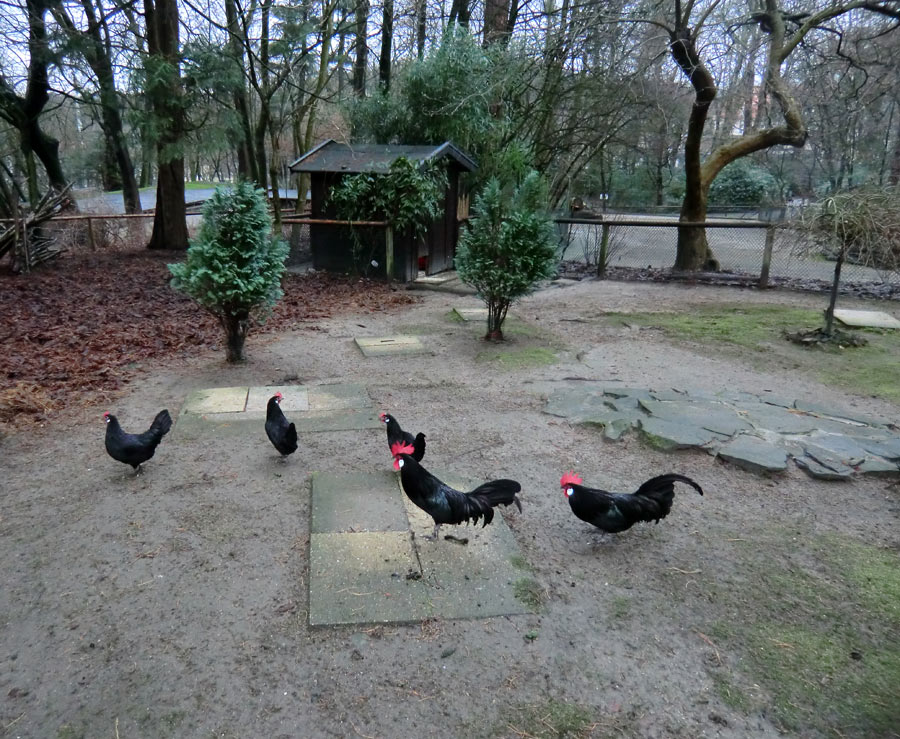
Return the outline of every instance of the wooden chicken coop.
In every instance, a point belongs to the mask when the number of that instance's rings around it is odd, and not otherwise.
[[[310,243],[314,269],[343,272],[356,272],[373,276],[386,276],[386,253],[384,228],[356,228],[361,242],[355,242],[348,226],[340,223],[315,223],[319,221],[336,220],[337,216],[329,197],[331,191],[345,176],[361,173],[388,173],[393,162],[402,156],[419,165],[437,161],[446,170],[447,180],[441,216],[430,223],[424,237],[418,239],[411,233],[394,234],[392,279],[410,281],[416,278],[420,267],[429,275],[451,269],[458,239],[460,219],[468,216],[468,197],[462,191],[460,178],[463,173],[474,171],[477,166],[473,159],[449,141],[439,145],[406,145],[348,144],[327,140],[301,156],[289,166],[293,174],[309,173],[311,198]]]

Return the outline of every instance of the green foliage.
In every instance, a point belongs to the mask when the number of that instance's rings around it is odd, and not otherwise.
[[[461,279],[474,287],[489,308],[488,338],[502,338],[501,328],[510,304],[532,291],[537,282],[552,275],[556,265],[556,229],[546,209],[547,197],[546,185],[536,172],[531,172],[511,194],[505,195],[497,178],[490,180],[476,201],[475,212],[470,228],[461,238],[456,257],[456,266]]]
[[[289,249],[286,243],[272,234],[272,222],[267,210],[263,191],[243,181],[233,189],[218,188],[204,206],[202,225],[196,238],[192,239],[184,263],[169,265],[173,288],[185,293],[219,318],[229,335],[229,347],[237,351],[237,359],[242,358],[242,346],[250,311],[270,308],[283,295],[280,283],[285,269],[284,265]],[[239,345],[232,348],[233,331],[241,331]]]
[[[443,170],[434,164],[421,169],[405,157],[400,157],[392,163],[388,173],[363,173],[344,177],[339,185],[332,189],[329,200],[334,204],[339,219],[360,221],[371,220],[383,220],[389,222],[396,232],[411,230],[417,235],[423,234],[429,222],[440,214],[444,191],[446,187],[446,176]]]
[[[731,163],[721,170],[712,183],[709,192],[709,203],[716,205],[753,206],[765,204],[778,189],[777,181],[769,172],[744,157]]]
[[[380,93],[367,98],[355,100],[347,110],[353,138],[383,143],[439,144],[449,140],[475,157],[480,166],[473,179],[479,184],[496,175],[503,181],[522,178],[533,167],[534,157],[530,147],[510,136],[506,117],[494,115],[494,108],[502,105],[503,81],[515,76],[512,71],[514,57],[502,48],[484,50],[475,38],[462,28],[453,26],[445,35],[440,46],[423,59],[414,62],[397,76],[389,94]]]

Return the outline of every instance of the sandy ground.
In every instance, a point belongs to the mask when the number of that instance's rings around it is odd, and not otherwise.
[[[603,312],[676,308],[688,302],[760,301],[821,306],[823,297],[698,287],[589,282],[541,291],[514,310],[527,329],[510,335],[511,350],[548,346],[559,353],[557,364],[506,369],[484,358],[495,350],[480,340],[480,327],[450,322],[446,316],[453,306],[478,307],[477,299],[431,292],[402,312],[327,320],[276,339],[249,340],[249,363],[228,368],[218,353],[146,372],[113,407],[91,407],[37,429],[10,435],[0,444],[0,573],[0,731],[9,737],[464,737],[499,736],[770,737],[786,730],[770,709],[777,696],[748,678],[748,705],[722,700],[721,680],[742,681],[742,657],[711,629],[717,623],[742,621],[754,605],[748,584],[769,561],[765,550],[745,543],[794,539],[801,559],[806,538],[833,532],[897,551],[898,489],[879,479],[840,484],[810,480],[796,468],[773,480],[736,469],[699,452],[663,454],[630,437],[619,443],[604,442],[597,430],[575,427],[541,412],[544,394],[565,377],[580,377],[640,386],[698,386],[780,392],[896,417],[898,410],[872,398],[852,398],[776,364],[764,372],[701,348],[667,343],[659,333],[597,324]],[[428,461],[482,478],[514,477],[522,482],[523,513],[503,511],[526,561],[520,565],[540,586],[542,606],[532,615],[473,621],[432,621],[424,624],[311,629],[306,622],[310,471],[378,471],[390,464],[382,431],[307,434],[290,462],[281,465],[265,436],[181,444],[167,437],[139,478],[104,454],[102,411],[115,411],[126,430],[144,427],[162,406],[176,415],[187,392],[201,387],[363,381],[377,406],[396,415],[405,428],[428,433]],[[651,475],[674,470],[698,480],[707,495],[681,490],[669,519],[605,539],[573,517],[557,483],[561,472],[573,468],[593,485],[629,492]],[[419,357],[364,359],[350,338],[397,333],[421,334],[435,353]]]

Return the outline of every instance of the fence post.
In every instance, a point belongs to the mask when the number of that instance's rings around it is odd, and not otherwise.
[[[93,226],[93,219],[89,217],[87,219],[89,242],[91,251],[96,253],[96,244],[94,231]]]
[[[598,257],[597,272],[597,276],[601,277],[605,276],[608,257],[609,227],[608,223],[603,223],[601,227],[601,242]]]
[[[763,259],[759,281],[759,287],[764,289],[768,287],[770,269],[772,253],[774,242],[775,226],[770,224],[766,227],[765,240]]]
[[[385,260],[386,273],[388,282],[390,283],[393,276],[394,264],[394,255],[393,232],[390,224],[386,227],[385,236],[385,245],[386,249]]]

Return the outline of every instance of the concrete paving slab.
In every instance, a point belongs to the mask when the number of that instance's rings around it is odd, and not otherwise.
[[[312,504],[311,533],[340,533],[388,531],[409,533],[409,526],[403,496],[395,481],[396,474],[389,470],[381,473],[369,474],[346,474],[336,475],[317,472],[312,475]]]
[[[354,340],[365,357],[370,357],[423,354],[429,351],[418,337],[412,336],[399,335],[394,336],[371,338],[358,337]]]
[[[513,506],[496,508],[493,522],[487,526],[475,525],[442,526],[437,541],[425,539],[433,530],[433,519],[414,504],[402,493],[413,541],[421,567],[424,581],[434,588],[431,599],[435,615],[445,618],[478,618],[531,612],[533,605],[519,599],[525,593],[534,593],[534,583],[528,572],[517,568],[513,563],[523,561],[514,537],[500,511],[513,510],[516,516],[519,511]],[[441,480],[458,490],[467,491],[477,486],[463,480],[453,473],[442,470],[430,470]],[[447,534],[469,541],[464,545],[444,538]]]
[[[373,408],[372,401],[365,387],[359,384],[348,383],[350,384],[340,384],[313,386],[308,388],[308,402],[310,411],[349,409],[363,410]]]
[[[458,278],[456,272],[452,271],[450,271],[428,276],[423,275],[416,278],[414,282],[418,284],[429,285],[442,285]]]
[[[304,414],[294,414],[291,418],[299,433],[379,429],[383,432],[383,425],[374,411],[338,410],[334,411],[311,412]]]
[[[467,322],[475,321],[478,322],[486,322],[488,317],[489,312],[487,308],[454,308],[453,313],[461,320]]]
[[[888,328],[895,329],[900,328],[900,322],[888,313],[881,311],[872,311],[839,309],[834,310],[834,317],[839,321],[845,325],[853,327],[867,327]]]
[[[429,590],[420,579],[407,579],[408,573],[421,573],[407,532],[379,532],[375,533],[311,533],[310,538],[309,621],[311,626],[362,623],[413,622],[428,618],[433,611],[429,606]]]
[[[183,408],[183,412],[196,414],[215,413],[242,413],[246,408],[249,386],[214,388],[192,391],[186,399]]]
[[[219,388],[191,393],[185,403],[176,425],[175,434],[182,438],[197,438],[210,435],[237,437],[258,433],[247,427],[258,427],[264,439],[265,405],[277,389],[285,396],[281,406],[290,421],[294,422],[299,433],[378,429],[382,427],[365,386],[357,384],[336,384],[318,386],[262,386],[247,388]]]
[[[288,415],[293,411],[303,412],[309,410],[308,387],[299,385],[283,385],[277,386],[250,387],[246,405],[246,411],[260,411],[265,412],[268,401],[277,392],[281,392],[283,397],[280,406],[283,412]]]

